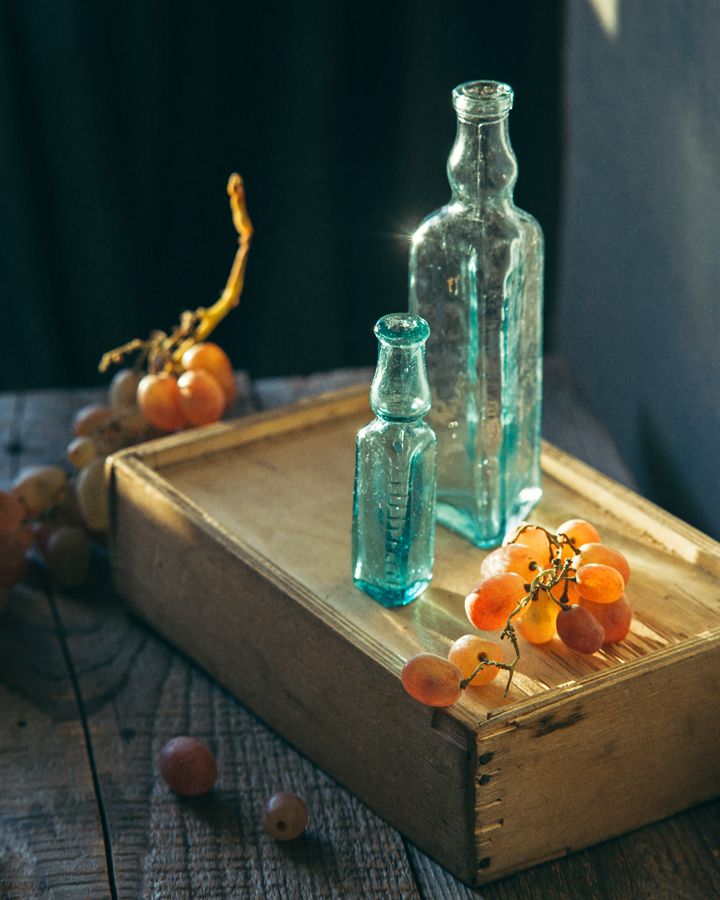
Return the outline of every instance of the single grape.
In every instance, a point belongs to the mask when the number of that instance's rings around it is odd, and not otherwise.
[[[133,412],[126,410],[120,414],[119,422],[125,439],[125,444],[128,445],[145,440],[150,436],[151,427],[143,415],[139,410]]]
[[[2,532],[0,536],[0,587],[8,587],[23,580],[26,570],[26,561],[25,557],[26,547],[18,532]]]
[[[287,792],[277,792],[271,796],[264,806],[262,822],[265,832],[277,840],[286,841],[292,840],[300,836],[305,830],[309,821],[307,807],[303,799],[296,794]]]
[[[532,644],[543,644],[549,642],[556,634],[556,621],[561,608],[545,591],[539,591],[537,596],[523,611],[517,622],[518,633]]]
[[[137,390],[142,376],[140,372],[129,368],[124,368],[117,371],[110,384],[108,395],[110,405],[114,412],[123,413],[129,411],[135,411],[137,407]]]
[[[103,532],[109,530],[109,498],[104,476],[104,459],[96,459],[78,473],[75,483],[75,491],[83,522],[90,532]]]
[[[604,645],[615,643],[623,640],[628,634],[632,619],[632,608],[624,594],[620,599],[613,603],[595,603],[581,598],[580,605],[593,615],[603,627],[605,634]]]
[[[601,648],[605,640],[605,633],[603,628],[595,617],[586,609],[580,606],[571,605],[559,611],[556,623],[557,634],[566,646],[578,652],[586,654],[592,654]]]
[[[211,790],[216,782],[217,770],[214,756],[206,744],[196,738],[187,736],[177,736],[168,741],[161,750],[158,763],[161,776],[169,787],[176,793],[183,796],[198,796]]]
[[[504,626],[509,615],[517,605],[527,594],[526,582],[518,573],[506,573],[494,575],[481,582],[465,599],[465,610],[470,623],[480,630],[489,631],[500,629]]]
[[[15,538],[18,545],[26,552],[32,547],[35,540],[35,534],[32,525],[24,526],[18,529],[15,533]]]
[[[511,572],[520,576],[527,582],[531,582],[534,577],[541,571],[541,567],[533,550],[521,544],[507,544],[492,551],[486,556],[481,565],[480,576],[481,581],[496,575]]]
[[[584,543],[594,542],[600,543],[601,539],[597,529],[590,523],[582,519],[577,518],[568,520],[560,525],[557,530],[558,538],[562,535],[566,536],[577,549]],[[575,552],[567,545],[562,546],[562,558],[565,559],[572,556]]]
[[[98,454],[98,448],[94,438],[87,436],[81,436],[73,439],[67,448],[66,454],[69,461],[76,469],[80,469],[88,465]]]
[[[617,570],[623,578],[625,585],[629,583],[630,573],[630,566],[625,556],[618,550],[600,543],[592,542],[580,546],[580,552],[573,560],[573,567],[576,569],[585,564],[595,563],[609,566]]]
[[[81,408],[76,414],[73,423],[73,432],[76,437],[85,436],[90,437],[108,425],[113,420],[113,412],[110,407],[103,404],[90,404]]]
[[[542,569],[549,567],[552,561],[552,549],[548,535],[544,529],[524,523],[513,530],[504,542],[505,545],[516,544],[527,547]]]
[[[222,388],[216,378],[208,372],[202,369],[194,369],[183,373],[177,381],[180,394],[180,404],[184,416],[191,425],[199,426],[209,424],[219,420],[225,408],[225,395]]]
[[[454,704],[461,695],[460,683],[462,679],[462,675],[458,667],[445,658],[429,653],[419,653],[406,662],[401,674],[402,685],[408,694],[425,705],[436,707],[445,707]]]
[[[183,353],[182,366],[187,371],[202,369],[213,375],[219,383],[225,395],[225,405],[230,406],[235,400],[237,396],[237,385],[232,365],[227,355],[218,345],[211,342],[196,343]]]
[[[87,534],[83,529],[72,526],[62,526],[52,531],[47,540],[44,556],[49,571],[53,579],[62,587],[77,587],[85,581],[89,569],[91,554],[91,543]]]
[[[33,517],[46,512],[62,500],[69,491],[68,475],[60,466],[42,465],[23,469],[12,484],[11,493],[21,502],[29,516]]]
[[[576,571],[576,587],[581,597],[596,603],[612,603],[616,601],[624,594],[625,586],[622,575],[615,569],[606,565],[595,563],[590,563],[579,567]]]
[[[463,635],[454,642],[450,648],[447,659],[458,667],[464,679],[470,677],[477,667],[482,658],[503,662],[503,651],[498,643],[485,640],[475,635]],[[486,666],[479,671],[472,680],[469,686],[474,687],[489,683],[496,678],[500,670],[494,666]]]
[[[23,505],[19,499],[13,494],[6,491],[0,490],[0,533],[13,532],[19,528],[25,517],[25,510]]]
[[[139,384],[137,394],[139,408],[148,423],[161,430],[170,432],[181,428],[185,421],[181,406],[180,395],[177,378],[167,373],[149,374],[143,377]]]

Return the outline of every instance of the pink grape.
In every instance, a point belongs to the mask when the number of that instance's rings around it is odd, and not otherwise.
[[[277,792],[270,797],[263,808],[263,828],[269,835],[277,840],[284,841],[292,840],[298,837],[305,831],[309,820],[307,807],[304,800],[296,794],[288,792]]]
[[[159,758],[159,771],[167,785],[176,793],[183,796],[198,796],[211,790],[217,778],[217,770],[214,756],[206,744],[196,738],[188,736],[177,736],[168,741],[162,748]]]
[[[580,606],[571,605],[561,610],[557,616],[556,625],[558,636],[568,647],[578,652],[586,654],[592,654],[601,648],[605,640],[604,630],[596,618],[586,609]]]

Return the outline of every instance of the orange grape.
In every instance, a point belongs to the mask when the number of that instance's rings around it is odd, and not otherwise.
[[[565,535],[572,543],[577,548],[586,543],[595,542],[599,543],[601,540],[599,533],[592,524],[582,519],[577,518],[568,520],[560,525],[557,530],[558,537]],[[563,559],[571,557],[574,552],[568,545],[564,545],[562,549],[562,555]]]
[[[503,661],[503,652],[499,644],[485,640],[475,635],[463,635],[454,642],[450,648],[447,658],[460,669],[463,679],[468,678],[476,669],[483,657],[499,662]],[[477,673],[469,685],[473,687],[489,683],[496,678],[500,670],[494,666],[486,666]]]
[[[13,494],[9,492],[0,490],[0,533],[16,531],[25,517],[25,510],[20,500]]]
[[[16,533],[0,533],[0,587],[8,587],[22,580],[26,570],[25,547],[23,539]]]
[[[32,546],[35,541],[35,532],[32,526],[25,526],[18,529],[15,533],[15,537],[17,542],[24,552],[28,551]]]
[[[84,436],[89,437],[99,430],[110,424],[113,418],[113,413],[109,406],[102,404],[90,404],[83,407],[76,413],[73,423],[73,432],[76,437]]]
[[[288,792],[277,792],[271,796],[264,806],[263,811],[263,827],[266,833],[278,840],[285,841],[292,840],[298,837],[305,831],[309,820],[307,806],[302,798],[296,794]]]
[[[176,378],[168,373],[159,373],[145,375],[140,382],[137,393],[138,404],[143,415],[148,423],[163,431],[174,431],[180,428],[184,423],[185,419],[181,406],[180,393]]]
[[[525,579],[515,573],[506,573],[494,575],[481,582],[465,599],[465,611],[470,622],[480,630],[488,631],[500,629],[504,626],[509,615],[517,605],[527,594]]]
[[[624,594],[620,599],[612,603],[595,603],[584,599],[580,599],[580,606],[586,609],[597,619],[604,629],[605,635],[604,645],[615,643],[623,640],[628,634],[632,618],[632,608]]]
[[[589,563],[578,568],[576,572],[576,587],[581,597],[596,603],[614,603],[624,594],[625,586],[622,575],[615,569],[609,566],[597,563]]]
[[[594,541],[580,546],[580,553],[573,559],[573,565],[576,569],[585,564],[596,563],[610,566],[621,573],[626,586],[630,577],[630,567],[626,558],[620,551],[606,545]]]
[[[518,544],[528,548],[532,553],[534,558],[542,568],[547,568],[552,562],[552,550],[547,533],[542,528],[526,524],[518,526],[504,542],[505,545],[512,544]]]
[[[523,611],[517,622],[517,629],[520,635],[533,644],[543,644],[549,642],[556,634],[556,621],[561,608],[545,591],[539,591],[537,596]]]
[[[182,355],[182,366],[186,371],[202,369],[213,375],[219,383],[225,395],[225,405],[230,406],[237,397],[237,386],[232,365],[225,351],[216,344],[211,342],[204,342],[193,345]]]
[[[511,572],[521,576],[525,582],[530,582],[539,572],[541,568],[533,551],[527,547],[520,544],[508,544],[494,550],[487,555],[481,564],[480,573],[481,580],[500,574]]]
[[[570,648],[580,653],[591,654],[600,649],[605,640],[604,630],[596,618],[586,609],[580,606],[573,605],[559,611],[556,623],[558,637]]]
[[[222,388],[216,378],[208,372],[202,369],[195,369],[182,373],[177,382],[180,393],[180,405],[184,416],[191,425],[203,425],[218,421],[222,415],[225,407],[225,395]]]
[[[447,659],[431,653],[419,653],[406,662],[401,674],[402,685],[408,694],[425,705],[436,707],[446,707],[455,703],[460,698],[462,674],[458,667]]]

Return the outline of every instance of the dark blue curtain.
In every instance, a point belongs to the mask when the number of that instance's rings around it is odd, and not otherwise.
[[[256,233],[242,306],[216,332],[237,365],[256,375],[297,373],[372,362],[375,352],[371,328],[378,315],[406,307],[407,234],[449,195],[443,170],[455,127],[449,92],[458,82],[486,76],[507,80],[517,89],[511,128],[520,167],[517,201],[540,218],[548,237],[550,307],[552,298],[559,173],[561,4],[516,0],[499,5],[468,0],[386,2],[176,3],[129,0],[119,3],[1,0],[0,11],[0,165],[1,191],[0,294],[5,331],[0,388],[99,383],[96,365],[102,351],[155,328],[171,328],[181,310],[211,303],[224,283],[236,247],[225,195],[226,176],[235,169],[243,174]]]

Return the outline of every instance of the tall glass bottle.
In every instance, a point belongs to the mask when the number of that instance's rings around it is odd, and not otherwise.
[[[385,607],[404,606],[425,590],[431,580],[434,555],[436,469],[437,461],[435,433],[423,420],[431,405],[424,350],[429,331],[427,323],[420,317],[399,313],[385,316],[376,323],[375,332],[379,342],[378,362],[370,393],[370,403],[377,417],[357,433],[352,540],[353,579],[356,585]]]
[[[457,135],[448,160],[447,171],[452,193],[449,203],[426,218],[412,237],[409,270],[410,311],[427,319],[432,333],[427,346],[427,366],[434,404],[428,420],[438,435],[438,521],[482,547],[496,546],[514,523],[523,519],[541,496],[540,455],[542,373],[542,284],[544,249],[542,231],[533,217],[514,206],[513,193],[518,168],[508,135],[508,116],[514,96],[509,86],[492,80],[464,83],[453,90],[453,103],[457,116]]]

